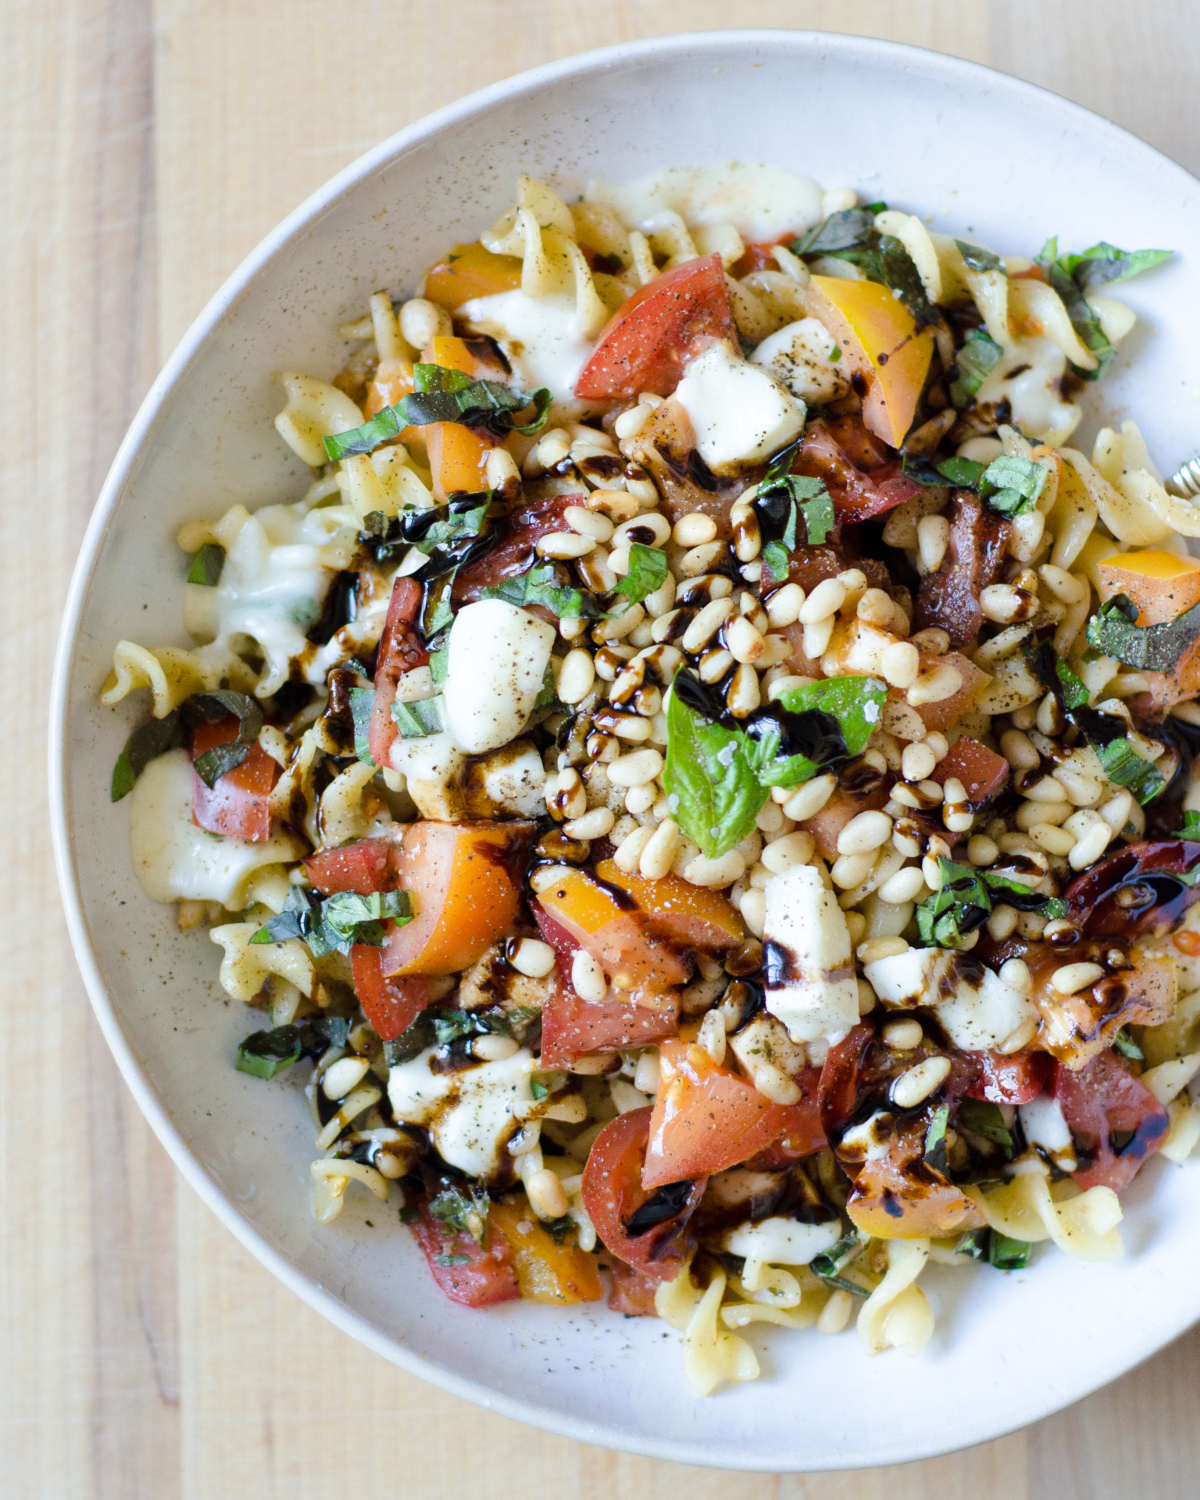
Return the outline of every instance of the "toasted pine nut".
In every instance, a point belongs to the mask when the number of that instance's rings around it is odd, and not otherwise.
[[[929,778],[937,764],[932,748],[923,742],[908,744],[902,752],[901,764],[904,780],[911,782],[920,782]]]
[[[602,1000],[607,992],[608,986],[606,977],[600,964],[585,948],[576,949],[572,962],[571,977],[572,987],[581,999],[595,1001]]]
[[[551,1169],[543,1168],[530,1176],[525,1182],[525,1188],[531,1205],[540,1218],[550,1220],[559,1219],[568,1212],[569,1200],[557,1175]]]
[[[521,938],[506,955],[508,963],[519,972],[529,977],[544,977],[554,969],[556,961],[555,951],[550,945],[538,939]]]
[[[1105,975],[1102,965],[1088,962],[1080,962],[1066,965],[1055,970],[1049,979],[1053,989],[1062,995],[1072,995],[1092,986]]]
[[[907,692],[906,701],[912,706],[944,701],[960,691],[962,684],[962,675],[952,664],[946,663],[922,674]]]
[[[758,938],[762,938],[765,922],[765,892],[761,890],[748,890],[743,896],[740,908],[741,915],[748,929]]]
[[[899,1108],[912,1108],[940,1088],[950,1074],[952,1066],[950,1059],[942,1055],[928,1058],[910,1068],[893,1083],[890,1092],[891,1099]]]
[[[572,532],[553,532],[540,537],[535,544],[535,550],[539,556],[561,559],[572,559],[584,557],[595,549],[596,541],[591,537]]]
[[[968,858],[973,866],[980,867],[987,867],[994,863],[998,857],[1000,852],[998,847],[993,840],[983,835],[975,835],[968,841]]]
[[[669,521],[657,511],[638,515],[616,527],[613,534],[614,546],[628,548],[634,543],[662,548],[672,533]]]
[[[332,1063],[326,1070],[321,1081],[322,1091],[327,1099],[339,1101],[346,1097],[362,1080],[368,1072],[369,1064],[367,1059],[355,1056],[345,1056]]]
[[[827,773],[803,784],[783,804],[783,810],[786,816],[798,823],[814,816],[825,804],[836,788],[837,780],[833,773]]]
[[[610,519],[600,513],[582,506],[569,506],[564,511],[563,518],[572,530],[601,542],[608,542],[613,534],[613,524]]]
[[[918,561],[919,570],[926,575],[937,572],[943,563],[950,536],[950,523],[944,516],[924,516],[917,521]]]
[[[887,1045],[895,1050],[913,1050],[925,1040],[923,1030],[919,1022],[914,1019],[904,1019],[885,1023],[882,1032],[883,1039]]]
[[[503,447],[496,447],[489,450],[485,462],[485,483],[488,489],[499,490],[510,480],[520,480],[520,471],[513,456]]]
[[[771,626],[775,628],[782,628],[797,622],[805,599],[804,591],[798,584],[788,583],[772,593],[766,604],[768,619]]]
[[[699,651],[712,638],[733,612],[735,607],[732,598],[724,598],[711,601],[701,609],[688,626],[680,642],[684,650],[690,652]]]
[[[1038,1030],[1038,1021],[1031,1016],[1018,1025],[1010,1035],[1003,1040],[997,1050],[1005,1056],[1023,1050],[1034,1040]]]
[[[762,656],[764,648],[764,639],[749,619],[739,615],[730,624],[725,634],[727,646],[734,659],[741,663],[752,664]]]
[[[874,866],[877,855],[876,849],[868,852],[839,855],[831,867],[830,876],[835,885],[844,890],[851,890],[864,882]]]
[[[859,814],[846,823],[839,833],[837,841],[838,855],[863,855],[876,850],[890,839],[893,826],[892,820],[887,814],[880,811],[871,810]]]
[[[595,667],[590,653],[580,647],[566,653],[558,679],[557,693],[561,702],[571,705],[579,703],[591,692],[595,679]]]
[[[993,908],[991,915],[988,920],[987,925],[990,936],[997,942],[1003,941],[1013,934],[1016,929],[1020,913],[1014,908],[1003,904]]]
[[[818,583],[802,604],[798,618],[804,625],[815,625],[836,614],[846,600],[847,594],[846,585],[836,578],[827,578]]]

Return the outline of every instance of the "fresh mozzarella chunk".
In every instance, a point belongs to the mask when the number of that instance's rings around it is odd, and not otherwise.
[[[926,1007],[933,1009],[953,1044],[965,1050],[990,1050],[999,1047],[1025,1020],[1037,1017],[1036,1009],[1028,998],[1002,981],[998,975],[974,958],[934,947],[914,949],[865,965],[863,973],[881,1001],[887,1006],[907,1008]]]
[[[824,218],[821,186],[814,181],[777,166],[742,161],[690,167],[673,167],[616,186],[593,180],[587,187],[587,200],[609,204],[628,224],[640,226],[664,212],[677,212],[689,226],[731,223],[749,240],[772,241]]]
[[[858,1021],[858,991],[845,916],[816,869],[801,865],[776,876],[767,883],[763,941],[766,954],[766,1008],[785,1024],[793,1041],[810,1041],[818,1038],[839,1039]]]
[[[796,398],[810,403],[827,402],[846,394],[850,387],[838,343],[816,318],[806,317],[782,328],[759,344],[750,357],[751,362],[768,370],[779,379]]]
[[[1076,1165],[1073,1139],[1058,1100],[1052,1096],[1041,1095],[1017,1108],[1022,1129],[1029,1145],[1042,1147],[1062,1170],[1074,1172]]]
[[[472,1176],[489,1178],[500,1170],[503,1147],[518,1127],[517,1108],[533,1101],[530,1080],[536,1062],[532,1053],[524,1048],[504,1060],[483,1063],[452,1073],[434,1073],[429,1065],[436,1049],[430,1047],[409,1061],[392,1067],[389,1072],[388,1095],[397,1119],[427,1128],[439,1153],[447,1163]]]
[[[775,1216],[753,1223],[740,1225],[722,1236],[722,1248],[729,1253],[774,1265],[808,1265],[816,1255],[831,1248],[841,1236],[841,1226],[837,1220],[817,1224],[804,1223],[788,1218]]]
[[[193,770],[187,751],[177,748],[151,761],[137,781],[130,798],[130,849],[133,868],[146,894],[153,900],[166,902],[178,899],[218,901],[230,909],[240,908],[247,880],[262,866],[297,860],[304,848],[292,835],[276,832],[260,843],[209,832],[193,824]]]
[[[685,408],[695,433],[701,457],[714,471],[766,458],[800,434],[805,417],[789,393],[768,372],[738,356],[726,341],[719,341],[691,360],[675,392],[675,399]]]
[[[394,742],[390,752],[392,769],[401,773],[411,780],[446,785],[454,783],[460,775],[465,764],[465,755],[455,744],[450,734],[442,733],[410,738],[400,737]]]
[[[979,404],[1009,400],[1013,423],[1032,439],[1054,446],[1065,443],[1081,419],[1081,408],[1062,399],[1061,384],[1067,363],[1065,354],[1046,337],[1016,339],[1009,349],[1004,350],[975,395]]]
[[[467,301],[459,312],[476,330],[496,338],[513,367],[516,386],[527,392],[547,387],[557,400],[573,401],[575,383],[594,345],[575,328],[577,306],[575,294],[554,294],[536,298],[528,297],[519,289]]]
[[[480,753],[501,747],[522,731],[541,691],[555,636],[554,628],[516,606],[500,600],[484,600],[464,606],[456,616],[450,634],[444,695],[447,728],[456,746],[468,753]]]
[[[876,1111],[866,1120],[852,1127],[844,1132],[839,1148],[850,1160],[873,1161],[885,1157],[888,1153],[894,1125],[894,1117],[887,1111]]]
[[[532,742],[522,741],[488,757],[478,764],[483,792],[487,800],[495,805],[497,812],[520,817],[531,817],[544,813],[545,771],[541,757]]]

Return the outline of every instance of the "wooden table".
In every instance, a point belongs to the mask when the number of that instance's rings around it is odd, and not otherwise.
[[[58,617],[83,526],[120,438],[156,370],[211,293],[261,236],[332,173],[402,125],[493,80],[556,57],[651,33],[740,24],[828,28],[889,37],[973,58],[1042,83],[1120,121],[1195,170],[1200,169],[1200,29],[1193,0],[747,0],[440,0],[6,0],[0,5],[4,287],[3,526],[6,855],[0,911],[8,948],[0,1078],[4,1114],[0,1493],[21,1500],[316,1500],[335,1495],[584,1497],[862,1500],[968,1496],[1181,1500],[1200,1491],[1200,1330],[1105,1392],[1024,1432],[940,1461],[849,1475],[756,1477],[689,1469],[584,1447],[476,1410],[395,1369],[322,1321],[250,1258],[178,1178],[126,1092],[93,1021],[63,928],[48,844],[42,728]]]

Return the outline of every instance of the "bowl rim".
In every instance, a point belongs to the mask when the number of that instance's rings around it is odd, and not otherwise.
[[[778,1461],[764,1462],[727,1442],[705,1448],[697,1442],[624,1433],[582,1416],[551,1410],[459,1375],[381,1332],[298,1268],[258,1230],[199,1160],[136,1056],[99,966],[89,929],[67,813],[69,688],[76,651],[100,552],[123,492],[167,400],[226,311],[275,258],[361,182],[406,150],[505,100],[536,94],[544,84],[678,53],[720,53],[732,47],[782,46],[797,56],[826,53],[869,59],[924,74],[934,83],[968,79],[1007,95],[1013,107],[1027,102],[1083,130],[1108,149],[1194,191],[1198,181],[1183,167],[1130,131],[1047,89],[969,60],[891,40],[807,29],[742,27],[670,33],[573,54],[493,83],[406,126],[347,165],[301,203],[248,254],[211,297],[160,369],[119,446],[87,526],[69,586],[53,670],[49,727],[49,793],[53,852],[72,947],[97,1020],[128,1087],[173,1162],[210,1210],[268,1270],[326,1319],[375,1353],[451,1394],[506,1417],[588,1444],[664,1460],[730,1470],[778,1472]],[[1187,1331],[1190,1321],[1165,1341],[1154,1335],[1132,1359],[1043,1408],[995,1427],[983,1421],[974,1435],[947,1450],[933,1431],[916,1443],[864,1457],[848,1452],[832,1464],[806,1464],[804,1472],[856,1469],[923,1459],[993,1440],[1068,1407],[1142,1363]]]

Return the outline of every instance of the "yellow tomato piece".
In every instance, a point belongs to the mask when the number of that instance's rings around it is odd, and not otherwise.
[[[888,288],[878,283],[813,275],[807,295],[807,307],[837,341],[851,369],[864,378],[868,387],[863,395],[863,419],[868,429],[894,448],[899,448],[912,423],[932,357],[934,338],[931,329],[917,330],[913,317]]]
[[[563,1305],[601,1300],[603,1291],[594,1257],[571,1244],[556,1242],[534,1215],[526,1200],[515,1203],[494,1203],[489,1212],[488,1221],[491,1228],[503,1235],[512,1249],[515,1273],[522,1298],[537,1302]]]
[[[424,294],[427,299],[453,312],[469,300],[517,289],[521,285],[522,263],[519,258],[492,254],[480,242],[454,245],[445,260],[432,267],[427,274]]]
[[[484,489],[484,467],[488,454],[495,444],[463,424],[444,422],[429,424],[424,428],[426,445],[435,499],[442,503],[456,492],[477,493]]]
[[[692,885],[672,872],[656,880],[625,872],[613,860],[599,862],[595,868],[598,877],[630,896],[647,916],[647,929],[651,934],[713,951],[728,951],[745,941],[745,927],[740,915],[725,896],[716,891]]]
[[[1096,567],[1103,597],[1126,594],[1138,609],[1137,624],[1144,626],[1165,623],[1200,602],[1200,561],[1159,550],[1149,550],[1112,556]]]

